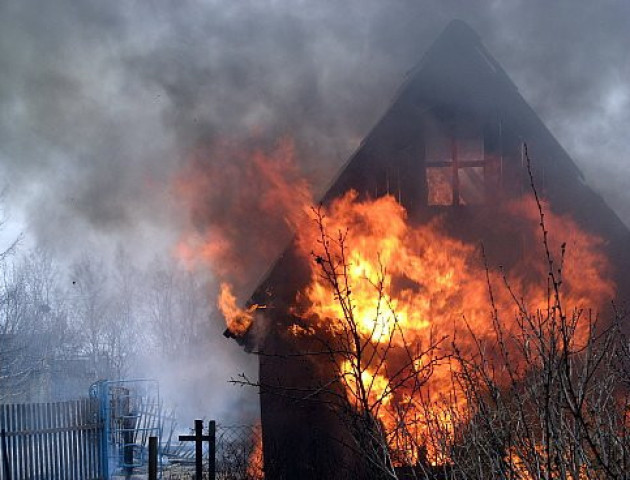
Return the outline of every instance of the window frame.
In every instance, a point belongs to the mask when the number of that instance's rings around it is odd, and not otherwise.
[[[458,138],[456,126],[462,123],[462,119],[458,119],[457,123],[454,122],[449,125],[439,121],[437,126],[448,138],[450,149],[450,155],[449,160],[437,161],[427,160],[427,139],[425,139],[424,165],[425,171],[425,177],[427,193],[426,202],[429,207],[452,206],[459,206],[464,205],[460,195],[461,191],[460,170],[468,168],[478,167],[483,168],[483,181],[484,185],[483,200],[481,203],[474,203],[475,205],[487,203],[487,187],[488,161],[485,149],[484,129],[480,127],[480,139],[484,147],[480,159],[461,161],[458,149]],[[451,204],[436,203],[436,204],[429,203],[431,188],[430,188],[428,171],[430,168],[449,169],[451,184]]]

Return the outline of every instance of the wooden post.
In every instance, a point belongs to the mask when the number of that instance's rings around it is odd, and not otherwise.
[[[149,449],[148,476],[148,480],[157,480],[158,478],[157,474],[159,469],[157,468],[158,462],[158,439],[154,436],[149,436]]]
[[[209,441],[211,436],[203,436],[203,420],[195,420],[195,436],[185,435],[180,435],[179,438],[180,441],[195,441],[195,452],[196,474],[196,480],[202,480],[203,464],[203,460],[202,449],[203,441]]]
[[[209,448],[209,480],[216,480],[216,421],[209,421],[209,432],[208,436]]]
[[[459,164],[457,142],[455,127],[453,127],[453,131],[451,139],[451,159],[453,171],[452,172],[452,193],[453,197],[452,202],[453,205],[460,205],[460,192],[459,169]]]
[[[196,476],[196,480],[202,480],[203,468],[203,452],[202,447],[203,443],[202,439],[203,435],[203,424],[202,420],[195,420],[195,437],[200,441],[196,441],[195,450]]]
[[[1,430],[1,446],[3,458],[3,463],[4,475],[7,480],[11,480],[11,474],[9,466],[8,456],[8,452],[6,442],[6,432],[3,427]]]

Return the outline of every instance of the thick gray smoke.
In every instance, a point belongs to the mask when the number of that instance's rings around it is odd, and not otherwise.
[[[404,77],[451,19],[461,18],[470,24],[585,174],[588,183],[601,193],[618,214],[630,226],[630,135],[630,28],[630,2],[620,1],[402,1],[353,0],[347,1],[144,1],[4,0],[0,3],[0,184],[7,187],[6,208],[14,222],[12,231],[24,229],[27,239],[70,261],[86,250],[110,255],[121,244],[143,263],[156,255],[168,255],[189,219],[174,195],[171,183],[192,152],[227,137],[247,143],[251,137],[272,143],[285,134],[294,139],[301,168],[318,192],[323,188],[385,109]],[[236,373],[241,367],[236,359],[230,359]]]
[[[452,17],[468,21],[583,170],[588,180],[605,196],[626,222],[630,222],[630,194],[624,186],[630,176],[627,129],[630,119],[630,57],[629,2],[521,1],[485,2],[456,1],[244,2],[99,2],[4,0],[0,9],[0,154],[4,183],[9,184],[14,215],[22,217],[37,241],[73,252],[87,245],[101,247],[121,242],[146,250],[163,249],[177,233],[168,179],[193,146],[227,134],[245,137],[255,130],[270,138],[289,133],[298,142],[305,169],[319,185],[325,184],[385,108],[404,75]]]

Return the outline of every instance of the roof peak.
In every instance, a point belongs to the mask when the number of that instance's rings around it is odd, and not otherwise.
[[[475,30],[462,20],[456,19],[450,22],[426,52],[426,56],[431,56],[437,53],[441,56],[447,52],[460,51],[469,51],[471,48],[482,45],[481,37]]]
[[[449,58],[454,55],[462,55],[462,52],[470,52],[471,49],[475,49],[485,52],[481,37],[474,29],[461,19],[452,19],[446,26],[439,35],[424,53],[418,62],[407,74],[410,79],[429,62],[436,58],[441,62],[445,58]],[[489,54],[485,54],[495,69],[497,67],[496,63]],[[405,88],[407,84],[403,84],[399,91]]]
[[[474,29],[461,19],[453,19],[446,27],[438,39],[448,38],[453,40],[469,42],[472,41],[476,42],[480,41],[480,37]]]

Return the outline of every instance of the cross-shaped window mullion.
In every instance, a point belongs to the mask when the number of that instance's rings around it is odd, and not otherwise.
[[[480,167],[485,168],[486,164],[485,160],[461,161],[459,160],[457,140],[453,137],[451,137],[451,156],[450,161],[430,161],[426,163],[426,167],[452,168],[451,177],[452,199],[452,205],[459,205],[461,202],[459,170],[465,168]]]

